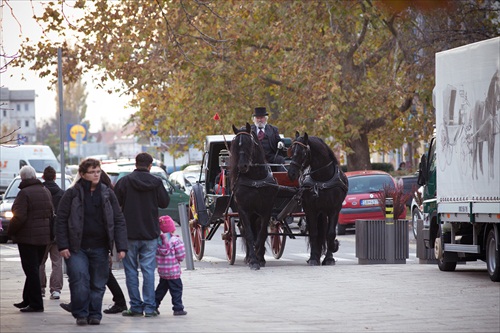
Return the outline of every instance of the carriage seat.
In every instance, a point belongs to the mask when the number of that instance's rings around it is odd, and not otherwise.
[[[299,185],[298,180],[292,181],[290,179],[287,172],[273,172],[273,176],[276,180],[278,185],[293,187],[298,187]]]

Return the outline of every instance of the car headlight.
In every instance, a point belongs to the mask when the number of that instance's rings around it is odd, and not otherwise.
[[[4,211],[6,212],[1,212],[0,215],[5,218],[10,220],[11,218],[12,220],[13,215],[12,211]]]

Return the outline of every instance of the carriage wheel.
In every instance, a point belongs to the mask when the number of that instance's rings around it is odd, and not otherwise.
[[[236,248],[237,240],[236,227],[235,218],[228,215],[225,216],[224,223],[224,242],[226,253],[226,257],[230,265],[234,265],[236,256]]]
[[[202,260],[204,255],[205,243],[205,228],[199,223],[198,218],[195,195],[193,190],[190,195],[189,206],[189,224],[191,240],[194,255],[198,260]]]
[[[284,232],[283,221],[274,221],[270,227],[270,233],[276,233],[276,235],[270,235],[270,243],[272,252],[275,259],[280,259],[284,251],[287,236],[283,234]]]

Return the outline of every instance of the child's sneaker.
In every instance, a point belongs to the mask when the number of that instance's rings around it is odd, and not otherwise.
[[[185,310],[182,310],[178,311],[174,311],[173,314],[174,316],[178,316],[187,315],[187,312]]]

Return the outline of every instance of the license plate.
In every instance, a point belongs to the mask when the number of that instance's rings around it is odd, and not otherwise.
[[[360,205],[363,206],[371,206],[378,205],[379,203],[378,199],[369,199],[365,200],[361,200]]]

